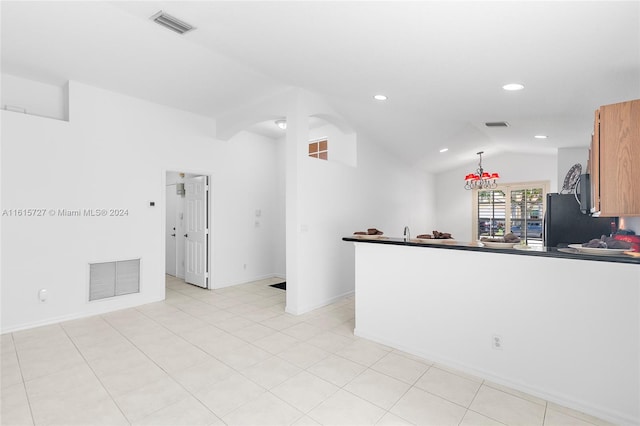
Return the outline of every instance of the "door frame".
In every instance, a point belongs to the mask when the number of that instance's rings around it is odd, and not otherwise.
[[[174,277],[179,277],[178,273],[177,232],[176,226],[172,231],[165,226],[165,270],[166,274],[176,276]],[[164,187],[166,188],[165,195],[165,220],[164,218],[165,225],[168,224],[171,219],[168,214],[168,207],[173,204],[174,212],[173,224],[177,226],[175,222],[177,218],[177,212],[176,189],[176,184],[169,184]],[[167,250],[171,240],[168,236],[169,232],[175,235],[173,242],[173,262],[170,261]],[[169,266],[172,266],[173,275],[169,270]],[[168,201],[171,199],[175,200],[171,203]],[[173,263],[173,265],[169,264]]]
[[[211,290],[215,288],[213,281],[213,240],[214,236],[213,227],[213,186],[212,181],[213,173],[211,170],[207,170],[178,167],[169,167],[162,169],[161,184],[161,232],[162,268],[162,274],[166,275],[166,217],[167,203],[166,196],[167,172],[173,172],[189,174],[207,177],[208,186],[207,199],[206,205],[207,209],[206,216],[208,231],[207,241],[205,245],[206,252],[207,273],[208,273],[206,289]]]

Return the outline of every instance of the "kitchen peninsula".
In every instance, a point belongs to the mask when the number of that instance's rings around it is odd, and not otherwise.
[[[347,237],[343,241],[353,242],[355,247],[356,335],[370,339],[481,377],[619,424],[640,424],[640,259],[629,256],[596,256],[558,252],[554,250],[534,251],[490,249],[470,244],[424,244],[392,238],[369,240]]]

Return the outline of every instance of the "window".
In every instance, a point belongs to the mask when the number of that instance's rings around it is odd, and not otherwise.
[[[507,233],[512,232],[528,245],[542,246],[543,242],[542,221],[544,214],[546,195],[549,186],[548,182],[530,182],[498,185],[496,189],[486,190],[474,190],[474,200],[473,231],[474,239],[479,239],[484,236],[503,236]]]
[[[328,139],[320,139],[322,140],[317,140],[309,142],[309,157],[318,158],[318,159],[327,160],[328,158]]]
[[[477,208],[475,209],[477,218],[477,226],[478,230],[477,237],[486,236],[502,236],[505,234],[506,214],[506,195],[504,191],[499,189],[493,190],[481,190],[477,191]]]

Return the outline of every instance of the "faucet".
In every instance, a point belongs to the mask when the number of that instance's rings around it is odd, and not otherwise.
[[[405,226],[404,229],[404,239],[405,241],[409,241],[410,237],[410,231],[408,226]]]

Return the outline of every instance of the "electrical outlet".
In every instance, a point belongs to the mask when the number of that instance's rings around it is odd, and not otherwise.
[[[492,345],[493,349],[500,350],[504,349],[503,348],[503,341],[501,336],[497,335],[493,335],[492,338]]]

